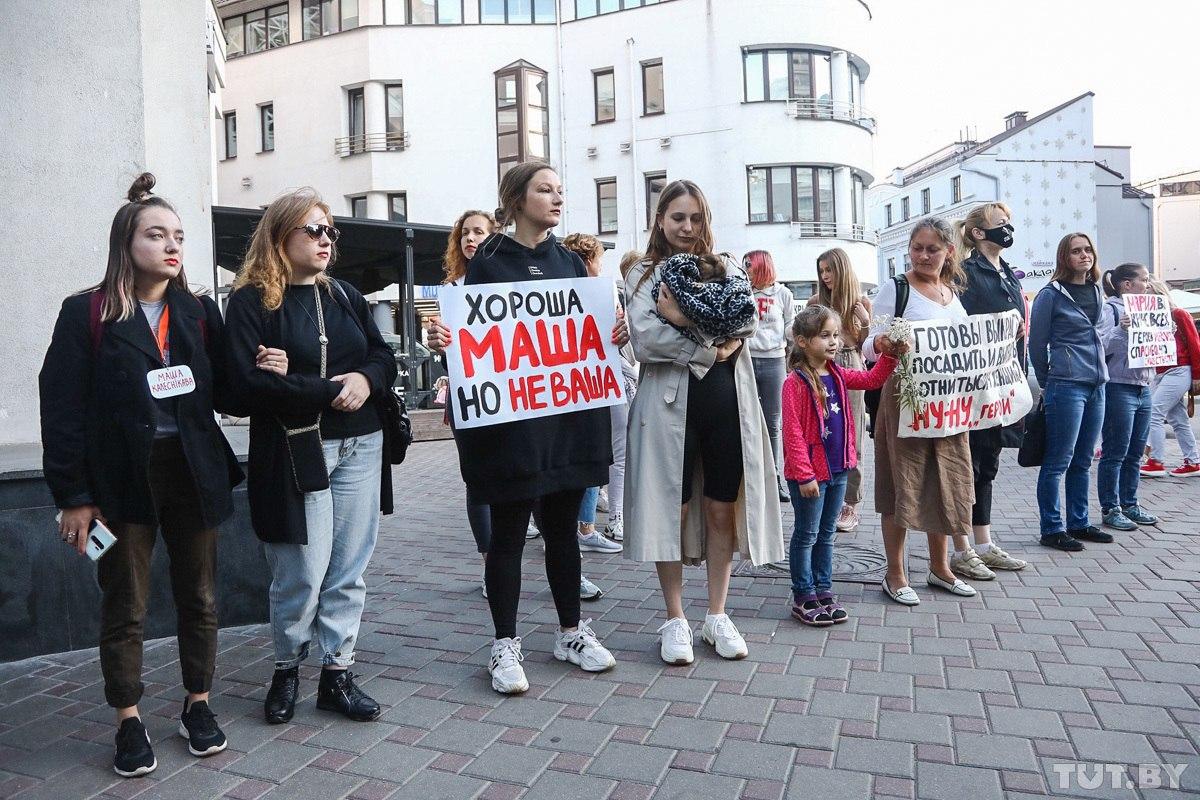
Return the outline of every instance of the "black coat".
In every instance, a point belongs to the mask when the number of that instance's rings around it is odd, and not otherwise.
[[[145,375],[164,366],[147,318],[138,306],[131,318],[104,324],[97,348],[93,347],[90,316],[91,294],[85,293],[68,297],[63,303],[39,378],[44,474],[58,508],[95,504],[109,522],[156,524],[157,517],[147,475],[156,426],[155,404]],[[244,479],[236,459],[213,414],[228,409],[229,396],[224,365],[223,328],[219,309],[210,297],[196,297],[172,285],[166,295],[172,365],[189,365],[196,382],[195,391],[177,397],[175,407],[180,440],[199,494],[205,527],[214,527],[233,514],[231,489]]]
[[[995,269],[981,252],[973,251],[971,256],[963,261],[962,267],[966,276],[965,288],[959,298],[968,315],[1000,313],[1010,310],[1017,311],[1023,322],[1027,320],[1026,303],[1020,282],[1007,262],[1000,258],[1001,270]],[[1017,356],[1023,371],[1027,372],[1026,345],[1026,336],[1022,335],[1017,342]]]
[[[342,385],[317,375],[288,373],[285,377],[256,368],[254,359],[259,345],[287,350],[287,342],[283,340],[280,315],[288,313],[286,306],[271,312],[263,308],[260,289],[247,285],[230,295],[226,312],[226,356],[232,384],[237,387],[238,405],[249,412],[250,420],[247,488],[253,528],[259,540],[270,543],[308,544],[303,494],[296,486],[289,459],[285,434],[281,422],[292,428],[312,424],[340,393]],[[376,326],[364,297],[351,285],[338,280],[346,295],[333,288],[330,295],[359,320],[368,341],[368,356],[363,364],[354,369],[368,377],[374,403],[393,386],[397,372],[395,357]],[[383,514],[392,512],[391,464],[384,449],[379,505]]]

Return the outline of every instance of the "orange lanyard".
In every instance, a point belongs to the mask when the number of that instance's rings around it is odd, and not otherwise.
[[[169,307],[164,304],[163,310],[157,326],[156,335],[157,344],[160,352],[160,356],[165,364],[168,350]]]

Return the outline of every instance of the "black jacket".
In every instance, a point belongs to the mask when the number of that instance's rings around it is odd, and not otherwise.
[[[259,289],[248,285],[231,294],[226,311],[226,354],[232,384],[237,387],[238,403],[250,414],[250,436],[247,486],[253,527],[258,538],[264,542],[306,544],[308,540],[304,509],[304,495],[296,487],[288,457],[286,440],[280,421],[292,429],[314,423],[319,412],[326,410],[341,391],[342,385],[314,374],[290,374],[283,376],[258,369],[254,363],[258,345],[288,350],[282,331],[293,328],[280,319],[292,310],[286,305],[270,313],[263,308]],[[351,285],[338,280],[346,295],[334,288],[321,291],[323,302],[339,304],[359,320],[368,340],[368,358],[354,370],[367,376],[375,402],[390,390],[397,375],[395,356],[376,326],[364,297]],[[385,448],[380,493],[380,507],[384,514],[392,511],[391,467]]]
[[[1017,311],[1022,320],[1026,320],[1026,304],[1021,285],[1008,263],[1002,259],[999,272],[979,251],[972,251],[972,255],[962,262],[962,266],[967,278],[965,288],[960,297],[960,301],[969,315],[977,315],[999,313],[1010,310]],[[1028,370],[1026,355],[1026,336],[1021,336],[1017,343],[1018,360],[1026,374]]]
[[[568,489],[579,489],[602,485],[608,482],[608,467],[612,462],[610,415],[609,408],[599,408],[478,427],[455,430],[461,474],[477,502],[490,504],[532,498]],[[467,268],[466,285],[588,277],[581,258],[562,247],[552,234],[532,251],[505,234],[494,234],[482,243]]]
[[[90,317],[91,293],[69,296],[63,303],[39,378],[44,474],[58,508],[95,504],[110,522],[155,524],[157,518],[148,478],[150,452],[155,432],[155,404],[145,375],[163,366],[156,340],[139,306],[128,320],[106,323],[94,350]],[[210,297],[196,297],[172,285],[165,296],[170,313],[169,336],[172,365],[189,365],[197,384],[193,392],[176,397],[175,409],[180,441],[199,494],[205,527],[214,527],[232,515],[231,488],[244,479],[236,459],[213,414],[228,409],[230,400],[223,361],[223,328],[219,309]]]

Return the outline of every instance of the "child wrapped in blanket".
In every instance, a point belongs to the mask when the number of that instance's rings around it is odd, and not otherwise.
[[[744,329],[756,313],[751,283],[731,259],[713,254],[696,255],[681,253],[668,258],[660,268],[661,283],[653,288],[653,297],[657,302],[661,286],[665,284],[681,310],[702,334],[712,341],[723,340],[736,331]],[[675,325],[660,315],[663,322],[671,324],[691,339],[699,341],[693,330]]]

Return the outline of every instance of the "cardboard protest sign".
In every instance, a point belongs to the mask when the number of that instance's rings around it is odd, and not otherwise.
[[[1003,313],[971,316],[965,320],[911,321],[913,336],[908,360],[921,397],[919,409],[901,408],[899,436],[927,438],[945,437],[972,430],[1011,424],[1023,418],[1032,408],[1032,395],[1018,359],[1015,336],[1022,321],[1019,312],[1011,310]]]
[[[1154,294],[1126,294],[1121,296],[1132,323],[1128,331],[1128,363],[1131,368],[1142,368],[1177,365],[1177,356],[1173,322],[1166,296]]]
[[[453,421],[456,428],[480,427],[517,420],[610,406],[625,402],[618,347],[611,340],[616,317],[615,287],[611,279],[585,278],[442,287],[439,296],[443,322],[451,331],[452,342],[447,351]]]

